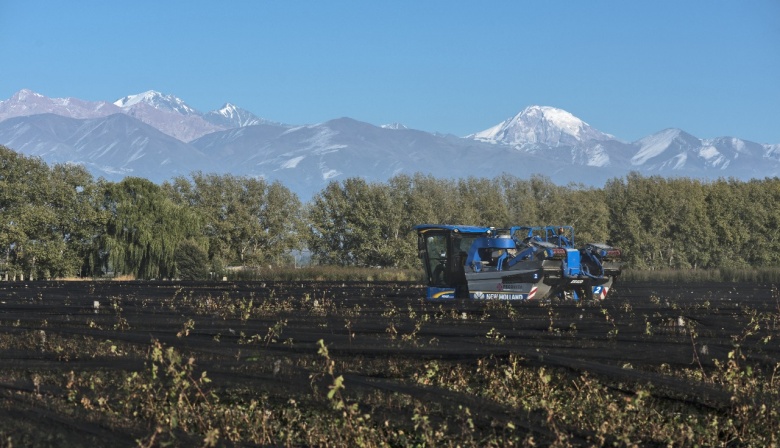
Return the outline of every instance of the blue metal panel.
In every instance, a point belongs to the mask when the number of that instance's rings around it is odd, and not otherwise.
[[[481,271],[480,266],[481,258],[479,254],[479,249],[516,249],[515,241],[511,238],[482,237],[475,240],[470,247],[466,261],[466,266],[472,267],[477,272]]]
[[[566,249],[567,254],[566,263],[564,267],[565,272],[565,276],[570,277],[574,277],[580,275],[581,271],[581,256],[579,251],[575,249]]]
[[[488,237],[476,239],[472,245],[471,251],[480,248],[510,249],[514,249],[516,246],[514,241],[510,238],[489,238]]]

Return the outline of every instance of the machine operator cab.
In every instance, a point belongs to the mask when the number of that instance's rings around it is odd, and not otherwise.
[[[418,234],[418,246],[419,256],[423,262],[427,279],[428,292],[426,296],[430,299],[445,299],[468,298],[468,287],[464,269],[469,250],[473,242],[479,238],[489,236],[495,229],[484,227],[457,225],[442,225],[422,224],[414,227]]]

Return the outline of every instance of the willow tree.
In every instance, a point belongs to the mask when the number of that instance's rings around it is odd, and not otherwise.
[[[107,215],[105,232],[101,239],[101,247],[105,268],[118,274],[147,279],[151,278],[172,277],[176,275],[175,253],[181,242],[200,237],[201,227],[199,216],[187,207],[177,204],[165,195],[159,186],[145,179],[129,177],[118,183],[105,184],[102,211]]]

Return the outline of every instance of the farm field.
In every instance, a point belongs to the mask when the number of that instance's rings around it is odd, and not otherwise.
[[[423,288],[413,282],[0,282],[0,446],[156,446],[168,444],[191,446],[381,446],[634,445],[777,446],[780,441],[780,295],[774,284],[724,284],[618,283],[604,302],[425,302]]]

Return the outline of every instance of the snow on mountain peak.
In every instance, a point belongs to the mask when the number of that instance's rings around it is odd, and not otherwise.
[[[215,124],[226,127],[242,127],[260,124],[270,124],[273,122],[259,118],[252,113],[229,102],[224,104],[221,108],[210,112],[204,116],[209,121]]]
[[[44,98],[44,96],[38,93],[28,89],[20,89],[16,94],[12,96],[12,100],[20,101],[24,101],[30,98]]]
[[[233,104],[228,102],[223,105],[219,110],[220,113],[226,116],[236,113],[238,108]]]
[[[631,159],[631,165],[641,165],[654,158],[662,154],[672,147],[678,150],[697,148],[701,145],[701,141],[679,129],[675,128],[669,128],[652,135],[646,137],[636,142],[639,147],[639,149]]]
[[[588,141],[601,141],[613,139],[611,135],[600,132],[567,111],[553,107],[533,105],[528,107],[513,117],[486,130],[477,133],[469,136],[477,140],[519,146],[538,143],[552,146],[573,145]]]
[[[520,116],[524,115],[528,117],[534,117],[539,116],[541,120],[545,120],[552,124],[556,127],[575,137],[581,135],[582,129],[588,125],[570,113],[564,110],[546,106],[530,106],[520,113]]]
[[[680,134],[681,130],[670,128],[644,138],[638,141],[640,148],[638,152],[633,156],[631,162],[635,165],[639,165],[654,157],[655,157],[664,152]]]
[[[233,104],[228,102],[224,104],[221,108],[214,112],[228,119],[233,120],[240,120],[242,113],[242,109]]]
[[[115,101],[114,104],[118,106],[118,107],[127,108],[131,107],[136,104],[143,102],[149,103],[156,97],[160,97],[163,95],[161,93],[153,90],[150,90],[139,94],[129,95]]]
[[[400,123],[396,122],[393,123],[381,125],[381,128],[387,129],[398,130],[403,130],[408,129],[408,127]]]
[[[151,90],[139,94],[129,95],[114,102],[115,105],[126,110],[141,104],[145,104],[156,109],[176,112],[182,115],[200,115],[195,109],[189,106],[182,100],[172,95],[165,95],[157,91]]]

